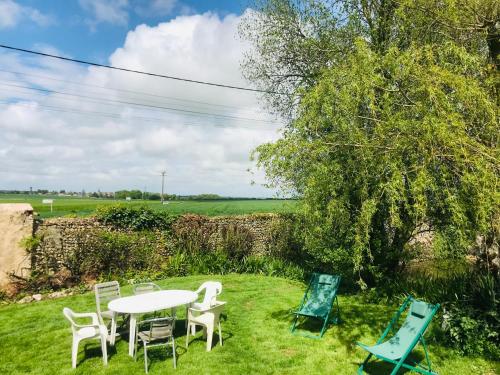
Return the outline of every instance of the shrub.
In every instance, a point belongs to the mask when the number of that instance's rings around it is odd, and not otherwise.
[[[247,228],[234,224],[229,224],[221,227],[219,231],[220,239],[218,246],[221,251],[225,253],[228,257],[236,260],[240,260],[244,257],[250,254],[253,244],[253,235]]]
[[[102,275],[123,275],[128,271],[139,271],[147,269],[153,269],[156,264],[159,264],[159,253],[157,250],[157,238],[155,234],[151,232],[143,232],[129,233],[98,231],[93,236],[82,235],[79,239],[76,250],[66,261],[65,265],[75,276],[79,277],[87,275],[98,277]]]
[[[211,235],[215,230],[215,226],[209,222],[209,219],[203,216],[197,215],[182,215],[172,226],[172,233],[176,242],[176,247],[190,254],[196,254],[202,252],[207,252],[214,248],[211,242]]]
[[[143,230],[169,230],[177,217],[166,212],[162,211],[155,211],[146,206],[137,207],[121,204],[97,207],[95,215],[98,221],[104,224],[113,226],[115,228],[120,229],[140,231]]]
[[[500,341],[499,337],[500,333],[500,322],[497,311],[491,311],[485,313],[468,306],[462,306],[458,304],[453,304],[446,309],[442,316],[442,321],[443,339],[449,345],[458,349],[461,354],[468,355],[482,355],[496,360],[500,360]]]
[[[295,214],[280,214],[276,219],[272,221],[269,233],[270,239],[267,245],[269,254],[270,254],[274,257],[291,260],[304,260],[304,254],[303,249],[304,245],[302,216]]]

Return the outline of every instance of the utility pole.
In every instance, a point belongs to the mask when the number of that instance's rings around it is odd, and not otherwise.
[[[166,173],[166,171],[162,171],[161,173],[162,179],[161,196],[161,201],[163,205],[164,199],[164,181]]]

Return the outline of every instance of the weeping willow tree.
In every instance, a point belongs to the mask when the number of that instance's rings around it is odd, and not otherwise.
[[[255,155],[269,177],[270,183],[300,197],[306,225],[304,233],[307,250],[322,263],[329,264],[338,272],[354,272],[362,285],[372,284],[396,271],[411,254],[409,245],[423,231],[433,232],[436,251],[449,257],[463,256],[477,237],[493,232],[499,216],[499,197],[497,183],[499,174],[498,71],[498,41],[500,25],[497,2],[486,0],[423,0],[295,1],[275,0],[260,3],[257,12],[251,13],[241,26],[242,35],[253,43],[254,48],[243,64],[247,77],[272,93],[267,95],[269,106],[289,120],[280,140],[257,147]]]

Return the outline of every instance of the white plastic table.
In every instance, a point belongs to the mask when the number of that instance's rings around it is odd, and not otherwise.
[[[130,314],[129,350],[129,355],[133,357],[134,353],[135,335],[137,320],[137,316],[143,314],[177,307],[190,304],[198,299],[198,294],[192,291],[184,290],[164,290],[138,295],[119,298],[109,302],[108,309],[116,313],[121,313]]]

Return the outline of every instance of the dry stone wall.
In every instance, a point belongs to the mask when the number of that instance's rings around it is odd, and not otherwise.
[[[77,249],[82,238],[94,236],[96,232],[104,230],[111,231],[116,230],[101,223],[94,218],[53,218],[44,220],[38,224],[35,234],[40,240],[40,245],[32,252],[31,264],[33,270],[48,272],[56,272],[64,268],[65,262]],[[173,225],[173,230],[179,233],[183,232],[187,236],[191,235],[190,231],[193,231],[193,220],[197,221],[194,229],[209,237],[209,241],[214,247],[222,240],[221,235],[223,228],[232,227],[237,227],[246,231],[251,239],[251,254],[263,254],[267,252],[273,224],[276,220],[280,220],[278,215],[271,214],[260,214],[254,215],[208,217],[193,215],[183,215]]]

